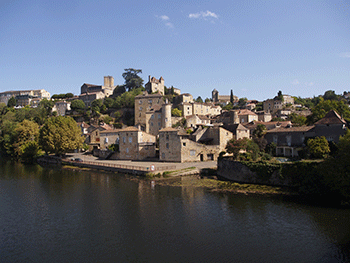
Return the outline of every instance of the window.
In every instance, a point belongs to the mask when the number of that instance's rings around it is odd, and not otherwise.
[[[132,143],[132,137],[129,137],[129,143]]]
[[[165,153],[162,153],[162,159],[165,159]]]
[[[108,143],[108,137],[105,138],[105,143]]]
[[[158,119],[162,118],[161,117],[161,114],[158,114]]]
[[[151,104],[152,104],[152,100],[151,98],[148,102]]]
[[[151,122],[150,125],[153,126],[153,122]]]
[[[190,150],[190,156],[195,156],[196,152],[195,150]]]
[[[166,140],[169,140],[169,135],[166,135]]]
[[[129,149],[127,147],[126,149],[126,153],[129,153]]]
[[[123,143],[127,142],[126,141],[126,138],[124,136],[123,138]]]
[[[139,107],[139,109],[141,112],[143,108],[141,107]]]
[[[139,104],[142,104],[142,100],[139,100]]]
[[[166,143],[166,148],[169,149],[169,143]]]
[[[151,117],[151,119],[154,119],[154,114],[152,114]]]
[[[183,143],[184,148],[186,145],[186,143]]]

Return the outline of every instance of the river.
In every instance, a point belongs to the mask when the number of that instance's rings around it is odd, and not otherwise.
[[[46,169],[36,165],[28,166],[19,163],[0,161],[0,262],[350,262],[350,209],[318,207],[288,200],[255,195],[211,192],[203,188],[160,185],[151,185],[149,181],[137,180],[128,176],[96,171],[62,170]]]

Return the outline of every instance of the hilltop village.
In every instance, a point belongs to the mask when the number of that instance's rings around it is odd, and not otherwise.
[[[325,101],[326,94],[317,98],[303,99],[278,92],[276,97],[261,102],[244,98],[239,98],[231,93],[223,95],[216,89],[212,90],[211,97],[204,100],[200,97],[195,98],[189,93],[181,93],[180,89],[172,87],[166,88],[164,79],[149,76],[146,85],[142,86],[142,79],[138,77],[138,70],[128,69],[123,75],[126,81],[124,85],[115,85],[113,76],[104,76],[104,85],[82,84],[78,97],[71,94],[57,94],[50,97],[50,93],[44,90],[9,91],[0,93],[0,102],[7,105],[12,104],[15,108],[36,107],[44,100],[51,103],[51,112],[55,115],[74,117],[84,137],[85,150],[91,151],[94,155],[104,159],[155,160],[166,162],[190,162],[216,160],[226,152],[228,141],[244,139],[254,139],[260,147],[265,148],[270,145],[270,155],[302,158],[307,138],[325,137],[329,143],[338,143],[340,137],[346,133],[348,122],[336,110],[332,109],[317,117],[308,105],[314,101]],[[341,98],[329,90],[326,95],[335,96],[348,108],[349,93],[345,91]]]

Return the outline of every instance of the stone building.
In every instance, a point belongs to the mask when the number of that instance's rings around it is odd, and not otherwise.
[[[212,100],[216,105],[217,103],[226,105],[230,102],[231,98],[231,95],[219,95],[219,93],[215,88],[212,92]],[[238,102],[238,100],[239,100],[237,96],[233,96],[233,98],[234,102]]]
[[[267,131],[265,137],[268,143],[274,142],[277,146],[276,149],[276,155],[289,156],[298,156],[298,150],[302,149],[305,145],[305,139],[324,136],[329,142],[339,143],[339,137],[345,135],[347,128],[347,124],[345,120],[339,116],[339,114],[333,110],[328,112],[325,117],[318,121],[312,126],[293,127],[290,125],[284,128],[278,127]]]
[[[113,94],[113,92],[116,86],[114,84],[114,78],[111,76],[104,76],[104,85],[97,85],[84,83],[81,87],[81,93],[79,97],[84,102],[86,106],[91,106],[92,101],[96,99],[103,99],[106,97],[108,97]]]
[[[57,101],[54,106],[53,105],[52,111],[56,111],[58,115],[63,116],[65,116],[67,111],[70,111],[71,109],[71,102],[63,101]]]
[[[7,104],[9,99],[12,97],[16,98],[17,103],[16,107],[17,106],[26,106],[28,105],[33,106],[37,106],[38,102],[39,102],[43,99],[44,99],[50,100],[50,93],[43,89],[39,89],[37,90],[29,90],[9,91],[1,92],[0,95],[0,103],[2,102],[6,104]]]
[[[119,153],[120,159],[135,160],[143,160],[147,158],[154,158],[156,155],[156,136],[147,133],[138,129],[138,128],[130,126],[124,129],[119,130],[118,135],[119,133]]]
[[[159,80],[154,77],[149,76],[149,80],[148,81],[145,85],[145,87],[146,91],[150,94],[155,93],[159,93],[163,95],[165,94],[164,89],[164,80],[161,76]]]
[[[292,96],[288,95],[283,95],[283,101],[276,99],[269,99],[264,101],[263,104],[263,109],[264,111],[272,114],[273,115],[279,110],[283,109],[287,104],[294,105],[294,99]]]
[[[159,157],[160,161],[177,162],[191,162],[198,161],[217,160],[220,152],[224,150],[228,141],[234,137],[232,133],[220,127],[207,127],[209,128],[199,129],[192,135],[187,134],[184,130],[180,130],[173,128],[165,128],[159,131]]]

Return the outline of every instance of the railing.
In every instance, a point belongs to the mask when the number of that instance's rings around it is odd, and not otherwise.
[[[62,161],[70,163],[84,164],[91,165],[107,167],[122,169],[130,170],[147,171],[153,172],[156,171],[164,171],[175,170],[176,168],[177,167],[173,165],[171,166],[163,166],[155,167],[154,165],[154,169],[151,169],[151,165],[148,167],[139,166],[129,165],[116,164],[100,162],[84,161],[78,161],[67,159],[63,159]]]

